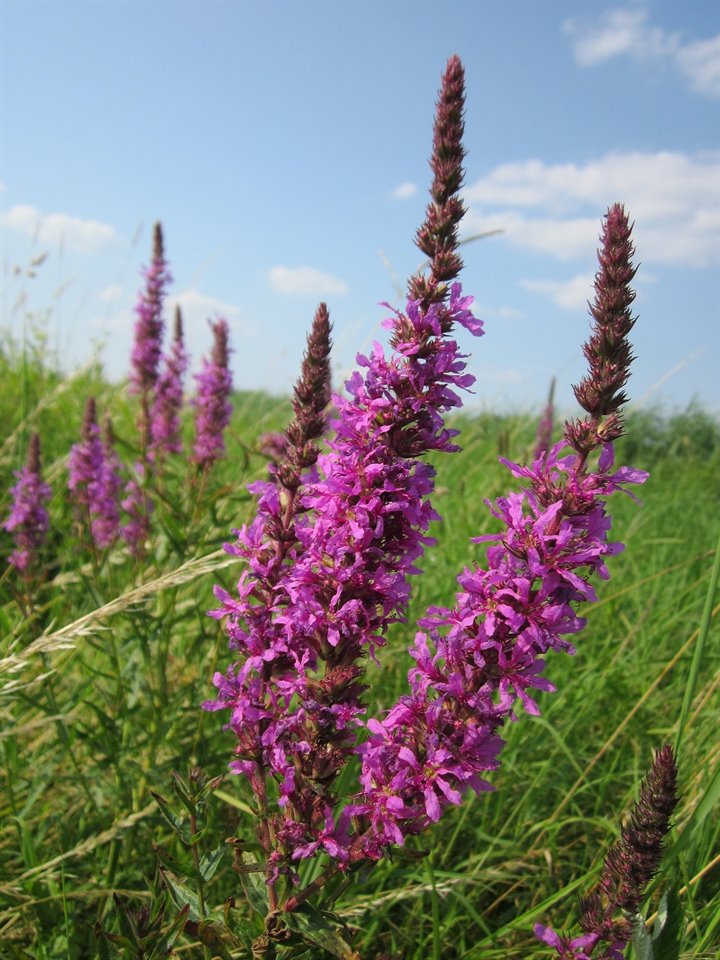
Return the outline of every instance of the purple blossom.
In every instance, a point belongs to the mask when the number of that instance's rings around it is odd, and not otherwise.
[[[156,383],[154,400],[150,417],[151,441],[150,449],[153,454],[162,456],[167,453],[182,453],[182,445],[180,415],[183,399],[183,380],[188,364],[188,356],[184,345],[182,315],[179,307],[176,307],[174,336],[171,350],[164,360],[164,365]]]
[[[37,561],[38,553],[45,539],[49,526],[49,517],[45,504],[51,496],[51,487],[42,481],[41,472],[40,441],[38,434],[33,434],[31,437],[26,465],[14,474],[18,482],[10,490],[13,501],[10,515],[3,525],[5,530],[13,535],[15,549],[11,554],[8,562],[21,572],[27,574]]]
[[[195,377],[198,387],[193,403],[196,410],[194,451],[192,459],[201,471],[207,470],[212,464],[223,457],[225,451],[224,432],[230,421],[232,410],[230,399],[232,388],[232,375],[228,365],[229,357],[228,337],[230,333],[226,319],[220,318],[210,324],[213,332],[214,346],[210,360],[204,359],[202,369]]]
[[[334,398],[338,413],[328,451],[317,458],[317,476],[307,475],[300,498],[304,512],[294,524],[294,545],[279,554],[277,546],[284,501],[276,482],[256,482],[248,488],[260,496],[255,520],[238,532],[238,544],[225,548],[249,561],[233,596],[216,588],[221,605],[212,615],[224,620],[231,646],[242,658],[240,665],[214,677],[219,696],[209,709],[231,709],[230,725],[239,737],[234,771],[247,774],[260,751],[261,765],[278,779],[284,818],[305,826],[286,830],[288,853],[292,861],[338,844],[338,861],[344,864],[347,853],[347,823],[339,823],[331,841],[319,844],[335,802],[328,789],[354,749],[361,707],[363,657],[384,644],[388,625],[403,618],[409,594],[408,576],[419,572],[416,563],[428,542],[428,525],[437,516],[429,501],[435,471],[416,457],[430,450],[456,451],[442,413],[461,404],[457,391],[473,384],[455,341],[442,333],[458,323],[479,334],[482,325],[470,313],[471,298],[462,296],[460,284],[453,284],[447,304],[409,302],[405,312],[396,311],[388,323],[399,344],[390,359],[376,343],[371,357],[357,357],[366,375],[355,374],[347,384],[348,396]],[[442,751],[435,756],[437,790],[445,789]],[[432,810],[437,802],[429,790],[425,800]],[[260,678],[272,675],[271,687]]]
[[[489,788],[483,774],[497,767],[503,742],[496,733],[503,723],[514,720],[517,702],[531,715],[540,713],[530,690],[555,690],[542,675],[548,650],[574,652],[574,646],[564,637],[576,635],[586,624],[574,611],[574,604],[597,599],[588,578],[594,573],[607,578],[605,559],[623,548],[607,539],[610,524],[601,499],[628,483],[642,483],[646,477],[642,471],[612,470],[612,447],[606,444],[596,472],[580,473],[578,453],[560,458],[561,443],[528,468],[505,462],[514,474],[530,481],[525,488],[488,505],[504,528],[502,533],[476,538],[474,542],[490,542],[486,568],[468,567],[458,578],[461,590],[452,609],[432,608],[420,623],[428,631],[417,633],[412,654],[417,664],[409,673],[410,690],[382,721],[368,720],[369,739],[361,746],[363,796],[350,801],[369,818],[362,840],[363,855],[377,860],[389,843],[424,830],[450,804],[457,804],[468,787],[478,792]],[[389,795],[401,798],[400,814],[392,823],[386,815],[379,823],[370,815],[380,796],[385,807]]]
[[[144,487],[145,469],[141,462],[136,462],[133,475],[127,483],[125,489],[125,496],[121,503],[122,509],[127,515],[128,520],[121,528],[121,534],[133,556],[140,559],[144,554],[146,543],[150,533],[150,518],[155,506]]]
[[[164,328],[162,312],[167,287],[172,279],[165,258],[161,224],[157,223],[154,228],[153,256],[150,266],[144,271],[145,287],[140,293],[136,307],[137,318],[131,355],[130,389],[140,395],[140,409],[137,421],[142,459],[146,460],[151,443],[151,413],[152,395],[157,383]]]
[[[122,484],[117,458],[108,437],[103,442],[97,422],[95,399],[91,397],[87,401],[82,433],[82,440],[73,446],[68,457],[69,481],[68,486],[81,520],[89,525],[93,541],[99,549],[105,549],[113,543],[117,536],[119,528],[119,495]]]
[[[555,378],[553,378],[550,386],[547,403],[540,420],[538,424],[533,460],[537,460],[540,456],[550,449],[552,445],[552,437],[554,422],[555,411],[554,404]]]
[[[132,389],[137,393],[145,394],[152,390],[156,384],[161,353],[164,325],[162,310],[167,286],[172,280],[164,254],[163,236],[161,224],[156,222],[154,229],[153,256],[150,266],[144,271],[145,287],[139,294],[136,309],[137,318],[133,345],[131,355],[131,372],[130,377]]]

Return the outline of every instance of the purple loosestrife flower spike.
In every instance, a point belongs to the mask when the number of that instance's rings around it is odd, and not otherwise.
[[[144,456],[150,445],[151,439],[150,407],[152,393],[156,385],[161,354],[164,325],[162,314],[166,290],[172,279],[165,259],[162,228],[160,223],[156,223],[154,229],[153,254],[151,264],[145,271],[145,288],[140,292],[136,308],[137,318],[131,355],[131,390],[140,395],[141,408],[138,423],[141,447]]]
[[[114,435],[110,415],[106,414],[103,421],[102,438],[103,466],[97,504],[96,514],[93,518],[92,531],[96,544],[102,549],[111,546],[118,537],[120,530],[120,496],[123,485],[121,464],[114,446]]]
[[[111,545],[117,536],[119,525],[119,492],[121,485],[117,461],[107,442],[103,442],[97,422],[95,398],[90,397],[87,402],[82,431],[82,441],[71,448],[68,460],[69,476],[69,489],[81,520],[89,526],[93,541],[99,549],[104,549]]]
[[[35,432],[31,437],[26,465],[14,474],[18,482],[11,489],[13,502],[10,514],[4,525],[4,529],[13,535],[15,549],[9,557],[9,563],[24,574],[28,574],[37,561],[39,551],[45,539],[49,526],[49,516],[45,505],[51,496],[51,489],[41,478],[40,438]]]
[[[198,386],[193,403],[196,410],[196,431],[193,456],[193,460],[201,471],[205,471],[216,461],[223,457],[225,449],[224,432],[229,423],[232,412],[230,397],[232,390],[232,375],[229,368],[228,325],[226,319],[220,318],[210,324],[213,332],[214,346],[210,360],[203,360],[203,369],[195,376]]]
[[[628,336],[635,322],[630,309],[636,293],[630,286],[637,269],[632,263],[634,248],[631,239],[632,228],[622,204],[614,204],[607,212],[601,236],[602,246],[598,253],[600,267],[595,279],[595,301],[589,308],[594,322],[592,334],[582,349],[589,364],[588,374],[573,388],[578,402],[588,413],[590,417],[567,424],[565,434],[566,441],[578,452],[586,455],[604,442],[613,441],[623,435],[623,422],[619,410],[628,399],[622,389],[628,380],[630,364],[634,358]]]
[[[128,520],[121,528],[121,534],[127,545],[132,556],[140,560],[145,555],[145,546],[150,533],[150,518],[155,506],[144,488],[145,476],[145,465],[139,461],[134,466],[134,474],[128,481],[125,488],[125,496],[121,504],[122,510],[127,514]]]
[[[456,342],[448,336],[456,323],[479,335],[483,325],[469,312],[472,298],[463,296],[459,282],[446,289],[432,276],[429,286],[386,321],[394,351],[389,358],[377,343],[369,357],[358,356],[359,371],[346,383],[347,396],[336,398],[337,415],[328,449],[304,478],[299,497],[302,508],[291,532],[284,518],[290,493],[296,482],[292,457],[278,467],[275,484],[255,484],[249,489],[260,494],[256,520],[238,532],[238,544],[227,548],[249,562],[237,586],[237,598],[216,587],[221,606],[211,615],[224,620],[231,647],[238,651],[238,662],[226,673],[214,676],[219,695],[209,709],[231,709],[230,726],[239,738],[231,769],[255,782],[258,770],[267,771],[277,782],[281,814],[270,819],[274,850],[269,859],[271,879],[280,871],[293,875],[293,862],[326,852],[342,866],[349,860],[349,823],[334,820],[334,782],[355,748],[362,705],[364,658],[383,644],[389,625],[404,618],[409,594],[409,580],[427,543],[429,523],[437,517],[428,498],[434,487],[434,469],[417,458],[431,451],[457,451],[452,439],[457,432],[445,428],[443,413],[460,405],[458,392],[473,383]],[[446,73],[438,111],[444,122],[436,127],[437,181],[433,188],[443,204],[453,209],[451,193],[462,181],[461,151],[443,166],[439,149],[462,129],[462,70],[454,59]],[[285,530],[291,545],[278,549],[278,534]]]
[[[575,960],[593,956],[596,947],[604,946],[603,952],[597,954],[597,960],[622,960],[632,933],[632,917],[637,914],[647,887],[659,869],[663,841],[670,828],[670,819],[677,803],[677,768],[672,748],[666,744],[655,755],[652,766],[641,786],[640,796],[633,808],[628,822],[622,829],[620,839],[611,848],[606,858],[598,882],[582,903],[581,922],[583,936],[570,940],[559,935],[552,929],[539,924],[535,928],[536,937],[556,948],[562,959]],[[584,949],[577,953],[577,947]]]
[[[553,376],[550,386],[547,403],[540,420],[538,424],[535,449],[533,455],[533,460],[536,460],[547,452],[552,445],[552,435],[553,431],[555,410],[554,405],[554,395],[556,382]]]
[[[175,312],[174,334],[172,347],[165,359],[163,368],[157,381],[151,416],[151,453],[160,457],[169,453],[182,453],[182,445],[180,415],[183,399],[183,381],[188,365],[188,357],[184,343],[182,317],[179,305]]]
[[[505,529],[501,533],[475,538],[475,542],[490,542],[486,569],[470,566],[457,578],[461,588],[453,609],[432,608],[422,621],[411,653],[417,664],[409,673],[410,689],[382,720],[368,720],[369,739],[360,747],[362,792],[341,814],[340,823],[354,817],[360,833],[350,844],[350,859],[379,859],[388,847],[424,830],[448,805],[459,804],[468,787],[478,792],[489,788],[483,774],[496,768],[503,743],[496,731],[511,719],[518,702],[532,715],[540,711],[530,691],[555,689],[543,675],[546,653],[551,649],[575,652],[565,635],[577,634],[586,624],[576,613],[573,605],[597,599],[588,577],[595,572],[605,580],[609,575],[604,559],[623,550],[622,544],[608,542],[610,522],[602,499],[627,483],[643,483],[648,474],[623,467],[613,472],[613,444],[604,441],[603,412],[615,417],[619,397],[594,411],[589,441],[569,456],[559,457],[564,445],[558,443],[528,468],[500,459],[526,486],[488,506]],[[605,377],[605,368],[594,359],[599,349],[587,349],[592,379]],[[613,344],[613,356],[630,358],[630,345],[624,340]],[[587,469],[588,452],[601,444],[603,448],[595,470]],[[616,273],[626,277],[634,273],[628,263],[616,262]],[[598,302],[605,302],[605,286],[607,277],[598,283]],[[626,242],[623,251],[627,257],[632,249]]]

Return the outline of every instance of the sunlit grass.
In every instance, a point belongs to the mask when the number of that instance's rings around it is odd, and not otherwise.
[[[31,617],[23,617],[13,597],[13,572],[4,565],[0,579],[0,785],[0,956],[49,959],[96,957],[95,922],[116,931],[120,920],[113,893],[134,910],[149,901],[158,859],[182,854],[152,795],[173,797],[172,774],[199,764],[210,777],[224,772],[234,743],[218,715],[202,712],[214,672],[230,663],[225,637],[206,611],[213,606],[212,584],[232,587],[241,567],[219,549],[253,509],[244,482],[264,475],[267,462],[256,447],[259,434],[283,426],[290,405],[261,394],[237,394],[226,459],[214,471],[200,512],[187,502],[184,463],[173,463],[156,517],[153,549],[141,565],[117,550],[96,570],[73,536],[63,459],[78,435],[85,401],[91,391],[111,410],[120,442],[132,443],[134,413],[123,390],[106,385],[95,367],[68,381],[46,369],[41,354],[0,353],[3,382],[0,434],[0,508],[8,515],[7,491],[33,429],[42,433],[47,478],[53,482],[48,577],[35,593]],[[536,919],[574,928],[578,897],[589,887],[657,745],[674,742],[696,643],[701,633],[720,527],[719,452],[716,425],[703,412],[693,410],[674,418],[632,415],[618,458],[652,471],[639,506],[619,494],[613,500],[614,536],[628,545],[625,553],[610,562],[612,580],[598,585],[600,602],[583,612],[590,618],[574,658],[554,657],[547,671],[558,693],[541,696],[542,717],[521,717],[505,731],[508,743],[492,794],[468,798],[406,852],[352,882],[337,907],[355,934],[355,947],[364,958],[518,958],[542,954],[530,931]],[[407,626],[395,626],[378,668],[369,663],[371,710],[387,707],[404,688],[414,621],[430,604],[451,601],[458,571],[484,554],[469,538],[496,528],[483,500],[509,490],[512,478],[496,460],[499,452],[521,460],[533,446],[533,418],[479,416],[460,418],[462,453],[437,460],[437,546],[425,555]],[[713,802],[719,794],[720,655],[713,599],[679,754],[681,799],[663,881],[678,884],[687,919],[682,957],[716,957],[720,936],[720,823]],[[229,777],[211,801],[204,849],[219,849],[227,835],[252,836],[245,784]],[[229,851],[205,891],[212,907],[234,897],[249,932],[253,925]],[[204,957],[203,948],[185,936],[176,955]]]

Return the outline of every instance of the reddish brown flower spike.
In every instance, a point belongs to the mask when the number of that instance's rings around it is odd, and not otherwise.
[[[436,108],[432,154],[430,162],[434,177],[430,191],[431,199],[427,208],[425,221],[417,231],[416,244],[430,260],[430,277],[418,273],[410,279],[408,287],[409,299],[424,301],[426,305],[444,300],[446,296],[446,283],[457,276],[463,265],[458,252],[458,225],[465,211],[463,203],[457,195],[464,178],[462,165],[465,153],[462,143],[464,127],[464,69],[457,55],[449,59],[442,81]]]

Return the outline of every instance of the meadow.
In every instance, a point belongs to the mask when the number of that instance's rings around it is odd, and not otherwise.
[[[157,794],[179,815],[183,808],[172,779],[199,765],[210,778],[225,774],[233,739],[200,705],[212,696],[211,677],[227,660],[226,639],[216,621],[207,617],[214,582],[232,588],[240,564],[217,551],[253,509],[243,483],[265,475],[268,459],[258,451],[258,437],[288,422],[290,402],[236,391],[226,458],[216,465],[201,512],[183,500],[180,461],[159,508],[151,553],[141,564],[117,549],[98,570],[73,536],[74,518],[65,492],[67,451],[79,435],[86,398],[91,393],[114,414],[118,438],[132,437],[136,406],[123,387],[109,387],[96,367],[66,379],[48,367],[42,343],[22,351],[6,345],[2,353],[2,513],[9,512],[8,491],[32,430],[41,430],[46,477],[55,487],[50,507],[53,567],[33,598],[32,616],[23,616],[11,591],[12,569],[6,565],[0,582],[1,656],[20,661],[3,675],[0,870],[0,956],[49,960],[101,956],[95,925],[117,932],[145,906],[163,904],[166,927],[178,912],[186,887],[158,879],[192,874],[190,856],[157,805]],[[350,882],[337,907],[362,958],[520,958],[544,953],[531,934],[535,920],[571,927],[578,897],[588,888],[633,799],[654,747],[677,740],[685,694],[693,690],[678,743],[681,797],[659,884],[678,888],[685,918],[681,957],[715,958],[720,940],[720,875],[717,808],[720,756],[717,734],[720,669],[712,578],[720,515],[720,451],[714,419],[693,409],[673,416],[631,413],[618,458],[651,471],[640,507],[618,493],[612,498],[613,533],[628,549],[612,561],[612,581],[604,584],[574,658],[554,657],[548,672],[558,692],[539,695],[542,717],[522,717],[510,727],[495,792],[469,798],[404,852]],[[532,448],[537,418],[480,414],[459,417],[461,453],[438,458],[436,545],[423,559],[424,576],[416,578],[409,624],[431,603],[450,603],[459,569],[483,550],[467,540],[494,528],[483,499],[504,493],[509,482],[497,454],[525,460]],[[243,902],[242,885],[225,838],[252,834],[247,784],[227,775],[203,808],[201,850],[220,858],[202,893],[208,914],[235,898],[235,926],[257,934],[259,919]],[[394,625],[378,669],[371,665],[371,702],[382,708],[400,693],[409,664],[409,626]],[[230,956],[229,947],[210,948],[183,934],[174,949],[176,957]],[[122,951],[107,944],[108,956],[166,956]],[[692,659],[704,635],[703,660]]]
[[[180,405],[185,356],[179,315],[171,345],[164,344],[163,300],[168,276],[160,225],[138,305],[128,384],[109,385],[97,363],[65,377],[54,367],[41,332],[0,343],[0,711],[0,957],[45,960],[197,958],[231,960],[494,960],[558,955],[564,960],[712,960],[720,947],[720,740],[720,672],[716,596],[720,567],[720,442],[715,419],[698,407],[665,416],[651,409],[619,416],[632,357],[633,247],[628,216],[619,203],[606,212],[586,355],[589,372],[574,391],[587,417],[566,422],[538,441],[538,417],[459,412],[457,392],[471,385],[451,332],[455,323],[482,332],[459,286],[463,115],[463,65],[453,56],[444,74],[436,112],[431,200],[415,240],[429,261],[408,283],[408,303],[389,318],[391,355],[375,348],[324,417],[330,400],[329,324],[324,306],[317,309],[293,400],[230,389],[227,321],[212,322],[213,346]],[[620,490],[643,479],[650,472],[637,501]],[[446,425],[457,430],[461,451],[453,451]]]

